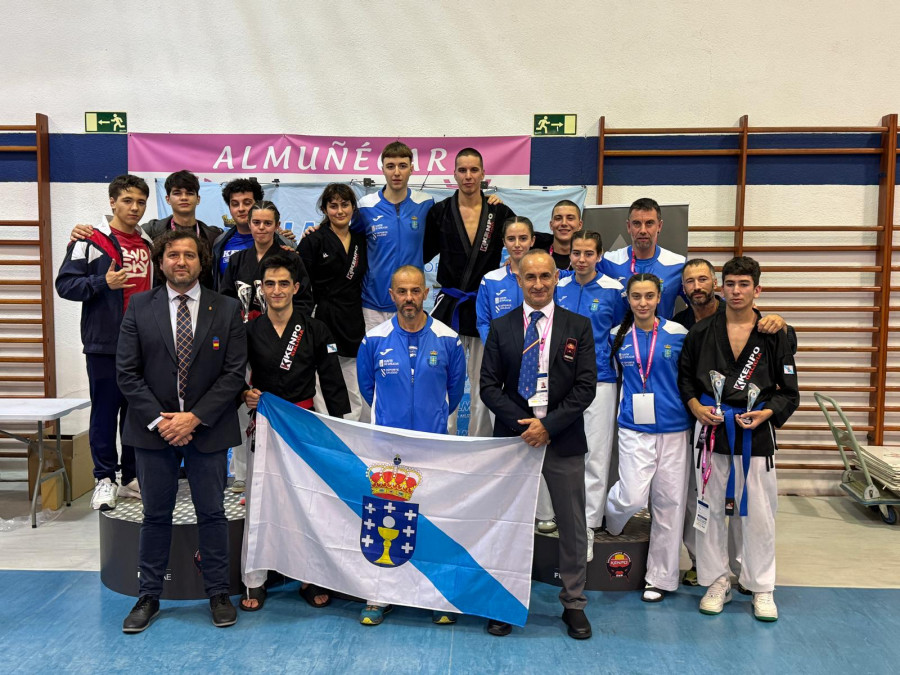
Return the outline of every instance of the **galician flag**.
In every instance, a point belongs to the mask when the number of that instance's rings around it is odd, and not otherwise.
[[[262,394],[257,410],[256,447],[248,516],[249,535],[246,570],[274,569],[288,576],[372,601],[481,616],[523,626],[527,618],[534,536],[533,527],[543,451],[529,447],[520,438],[471,439],[393,429],[315,415],[270,394]]]

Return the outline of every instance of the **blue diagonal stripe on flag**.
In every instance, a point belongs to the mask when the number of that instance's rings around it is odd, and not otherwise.
[[[497,619],[520,626],[525,624],[528,607],[475,560],[463,546],[443,531],[424,514],[419,513],[415,553],[409,563],[415,566],[445,598],[463,613]],[[371,493],[371,485],[366,474],[366,465],[332,430],[315,415],[270,394],[263,394],[258,404],[258,414],[264,416],[271,427],[357,517],[361,517],[363,496]]]

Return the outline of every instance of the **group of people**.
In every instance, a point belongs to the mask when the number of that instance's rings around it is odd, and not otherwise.
[[[760,292],[758,263],[747,257],[734,258],[723,266],[721,299],[711,262],[688,260],[657,245],[663,212],[652,198],[632,203],[626,225],[633,245],[605,253],[599,233],[584,230],[579,205],[563,200],[554,207],[548,234],[535,232],[533,223],[483,191],[484,163],[479,151],[467,147],[455,156],[456,193],[440,202],[409,188],[413,153],[403,142],[393,142],[380,154],[386,187],[358,200],[347,184],[328,184],[318,203],[324,219],[298,242],[280,227],[280,213],[254,179],[231,180],[222,191],[235,225],[226,232],[196,220],[200,182],[188,171],[175,172],[164,183],[172,216],[140,225],[150,192],[137,176],[119,175],[109,186],[110,215],[103,227],[75,226],[56,284],[60,296],[83,303],[81,326],[92,400],[90,439],[97,483],[91,502],[94,509],[113,509],[119,496],[142,498],[139,599],[123,623],[125,633],[142,632],[157,614],[171,536],[172,513],[182,460],[197,515],[204,582],[215,626],[233,625],[237,614],[228,594],[227,531],[223,503],[227,482],[227,450],[233,449],[234,490],[251,500],[254,413],[263,391],[319,413],[422,432],[457,433],[455,416],[468,376],[471,394],[469,436],[517,436],[545,452],[536,518],[539,532],[558,530],[562,617],[571,638],[591,638],[584,589],[596,531],[619,535],[631,517],[649,504],[652,520],[644,601],[657,602],[679,586],[679,551],[683,540],[696,563],[687,580],[708,587],[699,610],[716,615],[731,598],[730,573],[752,594],[755,618],[775,621],[774,515],[776,506],[773,427],[781,426],[798,405],[793,333],[776,314],[762,317],[753,305]],[[266,601],[266,570],[242,569],[241,610],[258,612]],[[429,292],[422,267],[439,254],[438,289],[430,316],[424,309]],[[323,607],[332,600],[329,590],[302,583],[300,593],[311,606]],[[359,621],[378,626],[391,607],[367,600]],[[608,490],[610,459],[618,427],[619,480]],[[507,636],[511,625],[489,620],[488,632]],[[454,623],[455,615],[435,611],[435,623]],[[673,317],[679,294],[689,306]],[[116,449],[116,429],[121,430],[121,458]]]

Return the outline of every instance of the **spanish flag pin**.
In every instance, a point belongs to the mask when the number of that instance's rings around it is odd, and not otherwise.
[[[220,346],[220,341],[218,337],[214,337],[212,341],[212,346],[214,350],[219,350]]]

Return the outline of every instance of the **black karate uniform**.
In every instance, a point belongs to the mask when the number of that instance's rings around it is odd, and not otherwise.
[[[424,245],[424,263],[430,262],[439,253],[441,257],[436,281],[442,287],[431,314],[435,318],[456,330],[460,335],[478,337],[476,322],[476,297],[479,285],[485,274],[498,268],[503,247],[502,228],[504,222],[515,215],[509,207],[503,204],[489,204],[483,192],[481,216],[473,243],[470,243],[459,209],[459,190],[452,196],[436,204],[430,210],[427,217]],[[456,325],[453,320],[457,305],[459,309]]]
[[[715,370],[726,377],[722,397],[722,407],[731,406],[737,415],[746,411],[748,385],[753,382],[761,389],[755,407],[761,403],[774,414],[752,432],[751,456],[773,456],[776,449],[773,425],[780,428],[799,406],[799,392],[795,364],[788,340],[783,331],[768,335],[752,329],[741,355],[735,360],[728,337],[725,312],[720,312],[695,324],[685,338],[679,364],[679,390],[685,405],[692,398],[700,399],[705,394],[711,398],[715,398],[708,371]],[[723,425],[718,425],[722,432],[716,432],[714,452],[729,455],[731,451]],[[734,454],[741,454],[744,429],[735,423]]]
[[[335,417],[341,417],[350,411],[349,400],[332,335],[326,325],[295,307],[291,317],[282,335],[278,336],[267,314],[262,314],[248,324],[247,329],[248,362],[251,369],[251,381],[254,388],[276,395],[294,404],[311,399],[315,396],[317,371],[328,414]]]
[[[237,298],[241,302],[243,318],[246,322],[266,312],[266,304],[261,288],[262,276],[262,261],[278,252],[287,256],[297,256],[296,252],[288,251],[273,243],[260,260],[257,262],[255,245],[232,254],[219,286],[219,292],[224,295]],[[313,305],[310,280],[302,260],[298,260],[298,279],[300,287],[293,300],[294,307],[300,309],[308,314],[312,313]]]
[[[351,231],[349,249],[345,250],[343,244],[327,223],[301,240],[298,251],[311,278],[312,294],[315,305],[315,317],[327,325],[335,339],[339,357],[356,358],[359,346],[365,334],[365,323],[362,310],[361,285],[367,270],[367,246],[365,233]]]

